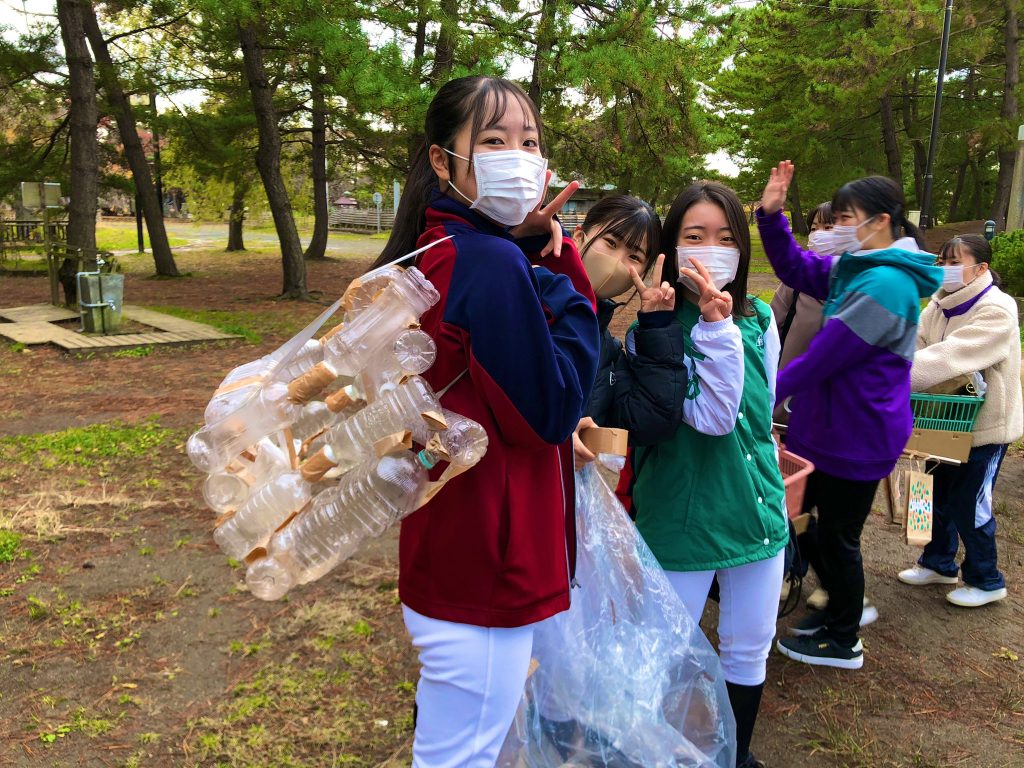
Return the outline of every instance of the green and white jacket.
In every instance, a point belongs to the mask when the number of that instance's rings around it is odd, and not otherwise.
[[[771,433],[776,373],[780,349],[778,331],[768,304],[749,296],[756,314],[735,320],[742,342],[742,365],[738,355],[721,354],[718,360],[709,359],[715,350],[694,343],[702,324],[697,306],[684,301],[671,318],[683,340],[685,355],[690,368],[681,421],[673,436],[655,444],[634,449],[633,464],[635,479],[632,491],[637,527],[664,569],[672,571],[702,571],[729,568],[771,558],[787,545],[788,535],[784,487],[777,460],[777,448]],[[632,353],[632,339],[627,334],[626,353]]]

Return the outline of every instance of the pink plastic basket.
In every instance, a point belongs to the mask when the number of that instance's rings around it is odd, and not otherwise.
[[[778,458],[779,466],[784,482],[787,508],[789,518],[795,518],[801,514],[806,485],[807,476],[813,472],[815,466],[809,461],[780,447]]]

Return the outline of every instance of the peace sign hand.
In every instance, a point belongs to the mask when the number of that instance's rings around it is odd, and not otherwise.
[[[780,162],[770,173],[770,178],[762,194],[761,207],[765,214],[773,214],[781,210],[785,204],[789,186],[792,181],[795,169],[791,161],[786,160]]]
[[[629,272],[634,285],[640,297],[641,303],[640,312],[646,312],[669,311],[674,310],[675,300],[675,289],[667,282],[662,282],[662,277],[665,255],[659,254],[654,267],[652,287],[647,287],[639,275],[635,267],[631,266]]]
[[[550,231],[551,239],[541,252],[539,256],[543,257],[551,253],[556,257],[560,256],[563,240],[562,226],[554,217],[574,193],[579,189],[580,185],[579,181],[572,181],[547,205],[543,204],[552,174],[549,169],[545,177],[545,188],[537,207],[529,213],[523,222],[510,230],[510,234],[515,238],[537,235]]]
[[[717,290],[705,265],[696,259],[689,259],[693,268],[681,268],[679,272],[689,278],[698,290],[698,307],[705,322],[716,322],[722,320],[731,315],[733,303],[731,294]]]

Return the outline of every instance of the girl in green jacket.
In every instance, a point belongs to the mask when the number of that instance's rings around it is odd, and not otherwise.
[[[766,662],[774,636],[788,526],[784,504],[784,489],[771,430],[775,377],[780,348],[778,332],[769,307],[746,292],[751,249],[749,231],[742,205],[733,191],[721,184],[706,182],[688,186],[673,203],[663,226],[662,250],[678,257],[666,262],[663,279],[680,290],[684,299],[658,317],[647,317],[626,339],[627,353],[633,353],[633,332],[658,324],[677,327],[691,369],[682,414],[677,414],[674,435],[652,445],[645,438],[646,424],[624,423],[638,447],[634,448],[632,497],[637,526],[695,621],[701,618],[712,580],[717,575],[720,586],[719,650],[737,725],[737,765],[747,768],[763,765],[748,750],[766,675]],[[701,319],[692,282],[678,271],[698,261],[708,270],[716,288],[732,296],[732,321],[742,339],[742,365],[709,379],[702,377],[701,360],[694,360],[694,339],[710,325]]]

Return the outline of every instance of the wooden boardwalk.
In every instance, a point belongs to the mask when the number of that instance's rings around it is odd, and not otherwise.
[[[78,318],[78,314],[71,310],[41,304],[14,308],[0,308],[0,318],[9,322],[0,322],[0,335],[12,341],[28,345],[51,343],[66,350],[117,349],[162,344],[186,344],[240,338],[205,324],[179,318],[133,305],[125,305],[122,310],[124,318],[156,329],[150,332],[105,335],[87,334],[55,324],[54,322]]]

